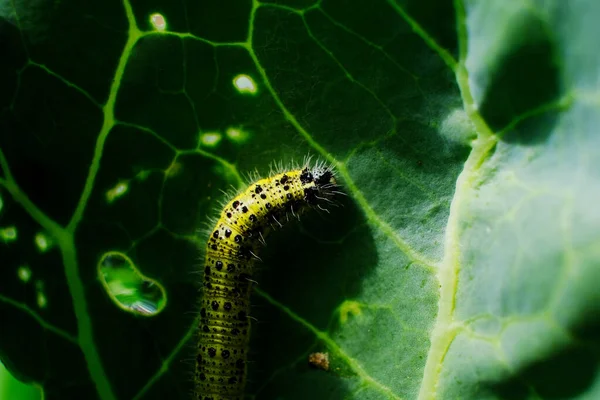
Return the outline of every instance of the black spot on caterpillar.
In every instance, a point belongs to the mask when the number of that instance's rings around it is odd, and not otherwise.
[[[322,163],[276,174],[253,183],[225,205],[216,224],[211,232],[207,243],[200,311],[195,377],[195,395],[197,400],[243,400],[247,374],[247,353],[250,331],[250,322],[248,317],[254,265],[259,259],[258,255],[267,235],[274,229],[280,227],[292,217],[297,217],[312,208],[327,210],[326,205],[333,203],[332,198],[339,193],[333,169]]]

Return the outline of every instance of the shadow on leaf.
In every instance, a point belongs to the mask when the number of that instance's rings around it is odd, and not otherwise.
[[[263,253],[264,266],[258,277],[258,288],[281,305],[272,304],[265,297],[254,294],[252,312],[258,321],[253,323],[249,358],[250,370],[248,393],[256,393],[256,398],[273,398],[284,393],[290,398],[343,398],[345,389],[338,375],[310,368],[307,361],[309,354],[318,340],[314,333],[294,318],[300,318],[320,331],[326,332],[338,306],[347,299],[356,297],[360,293],[363,280],[378,263],[372,236],[360,212],[350,199],[342,199],[344,208],[334,208],[330,214],[318,215],[314,214],[303,217],[302,222],[286,228],[277,234],[269,237],[268,244]]]
[[[505,399],[518,400],[530,398],[532,389],[540,398],[553,399],[575,398],[586,393],[594,384],[594,380],[597,374],[599,363],[598,349],[600,344],[600,318],[592,318],[575,330],[579,338],[584,340],[575,342],[528,366],[511,378],[492,387],[492,391],[496,393]]]
[[[513,31],[507,39],[513,41],[498,59],[498,66],[491,71],[490,80],[481,105],[481,113],[494,131],[498,131],[527,114],[533,112],[557,100],[560,96],[560,67],[557,61],[556,48],[550,27],[535,14],[523,14],[516,17],[509,27]],[[503,136],[504,141],[525,145],[533,145],[546,140],[556,119],[552,113],[527,118],[527,129],[512,130]]]

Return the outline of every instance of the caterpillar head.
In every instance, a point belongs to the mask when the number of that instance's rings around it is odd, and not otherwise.
[[[303,186],[305,199],[308,204],[317,206],[323,203],[331,203],[330,197],[333,197],[338,186],[332,169],[324,167],[317,166],[311,168],[307,167],[303,169],[300,176],[300,180]]]

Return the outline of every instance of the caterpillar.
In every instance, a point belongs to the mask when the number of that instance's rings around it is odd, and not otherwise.
[[[332,199],[339,192],[333,168],[320,163],[310,166],[307,161],[302,168],[279,173],[254,182],[225,205],[216,224],[210,232],[206,250],[202,294],[200,298],[200,316],[198,330],[198,344],[195,368],[195,399],[200,400],[243,400],[247,374],[247,351],[250,332],[249,309],[254,265],[260,259],[258,255],[269,233],[289,220],[290,216],[297,217],[312,208],[327,210],[324,205],[334,203]]]

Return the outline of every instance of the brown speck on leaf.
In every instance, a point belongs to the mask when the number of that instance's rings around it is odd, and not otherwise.
[[[328,372],[330,366],[329,361],[329,353],[317,352],[316,353],[312,353],[308,356],[308,360],[309,366],[315,369],[320,369]]]

